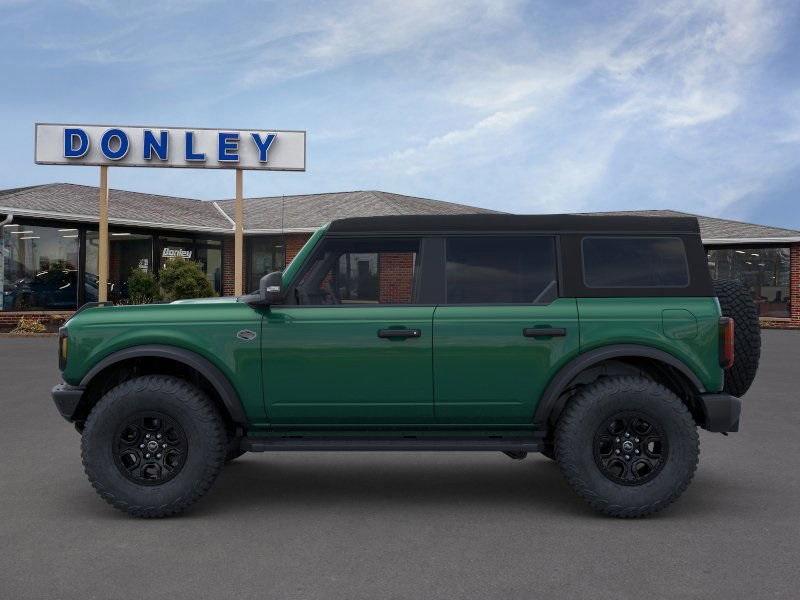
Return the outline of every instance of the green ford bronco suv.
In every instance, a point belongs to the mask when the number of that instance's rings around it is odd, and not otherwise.
[[[698,427],[721,433],[738,431],[742,396],[755,376],[760,352],[758,323],[752,298],[737,282],[711,282],[696,219],[565,215],[525,216],[487,215],[377,217],[336,220],[316,232],[286,269],[263,277],[258,292],[246,296],[135,306],[86,305],[60,331],[59,356],[64,382],[52,390],[57,409],[82,433],[82,459],[88,478],[103,499],[134,516],[161,517],[181,512],[207,492],[225,463],[249,451],[496,451],[518,460],[535,451],[556,460],[569,484],[597,510],[612,516],[637,517],[663,509],[686,489],[695,472],[699,451]]]

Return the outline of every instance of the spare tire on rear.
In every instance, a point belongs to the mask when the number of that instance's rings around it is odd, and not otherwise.
[[[732,280],[719,280],[714,282],[716,296],[718,298],[723,316],[732,318],[735,322],[734,329],[734,351],[735,357],[733,366],[725,371],[724,391],[735,396],[740,397],[744,395],[750,387],[755,377],[760,359],[761,337],[759,321],[755,303],[749,290],[742,283]]]

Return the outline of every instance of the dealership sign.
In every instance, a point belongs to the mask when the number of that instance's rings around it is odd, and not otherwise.
[[[35,127],[35,160],[37,164],[198,168],[224,168],[292,171],[304,171],[306,148],[305,131],[250,130],[80,125],[37,123]]]
[[[162,258],[178,258],[186,260],[190,260],[192,256],[192,251],[187,249],[179,248],[164,247],[162,253]]]

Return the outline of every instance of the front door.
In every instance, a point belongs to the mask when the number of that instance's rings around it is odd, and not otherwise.
[[[419,267],[419,239],[401,239],[329,238],[324,241],[287,291],[289,305],[270,307],[264,319],[262,364],[266,407],[269,421],[277,424],[354,425],[433,423],[432,336],[433,306],[422,306],[415,303]]]
[[[551,378],[579,349],[578,315],[575,299],[558,298],[555,238],[551,236],[485,237],[453,237],[446,240],[446,302],[436,308],[434,316],[434,339],[435,413],[438,422],[444,424],[531,424],[538,399]]]

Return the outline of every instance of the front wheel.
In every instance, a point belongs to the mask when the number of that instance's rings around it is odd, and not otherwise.
[[[184,380],[173,376],[149,375],[127,380],[106,393],[92,409],[82,434],[82,457],[86,474],[99,495],[114,507],[138,517],[164,517],[182,512],[206,493],[218,475],[225,459],[227,443],[223,421],[216,408],[203,392]]]
[[[688,486],[695,472],[699,455],[699,439],[695,422],[686,407],[676,395],[663,386],[647,378],[625,376],[607,378],[585,387],[567,406],[558,423],[555,439],[556,460],[569,484],[596,510],[614,517],[641,517],[661,510],[677,499]]]

